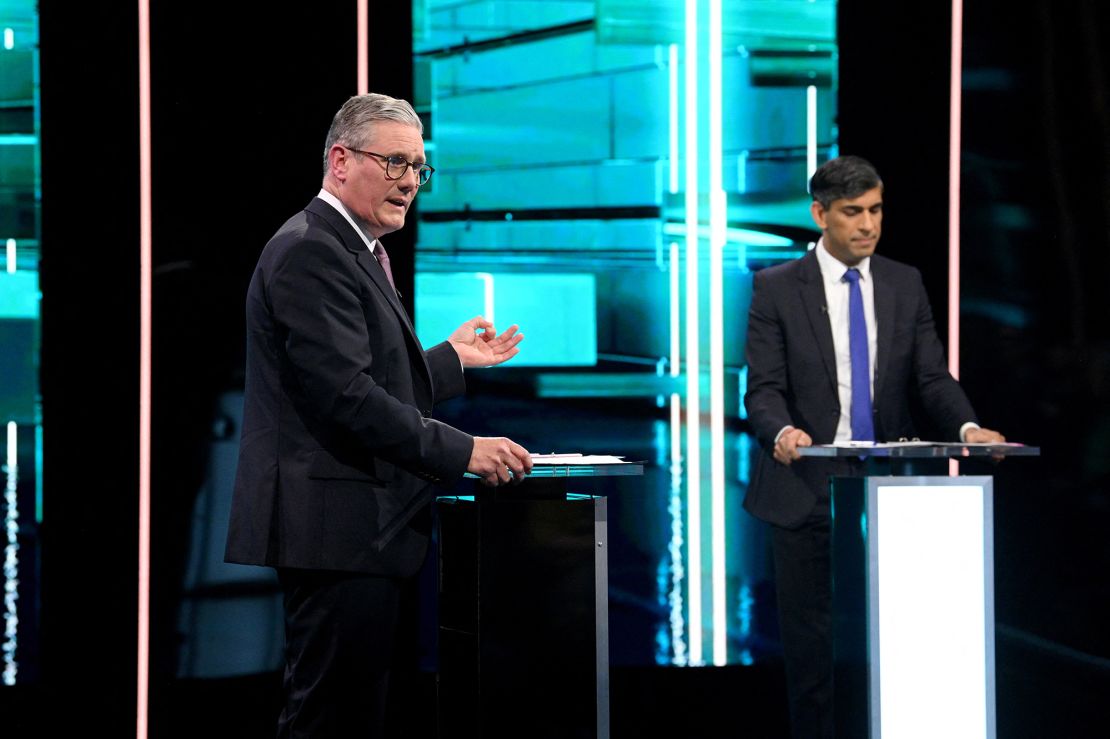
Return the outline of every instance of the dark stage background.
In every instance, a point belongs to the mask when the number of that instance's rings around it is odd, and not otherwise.
[[[998,731],[999,737],[1101,736],[1106,725],[1110,656],[1110,494],[1110,290],[1110,101],[1107,96],[1108,10],[1096,1],[970,2],[965,9],[962,377],[983,421],[1015,440],[1042,446],[1042,458],[998,466],[995,501]],[[151,736],[267,736],[277,707],[276,675],[208,682],[172,678],[174,574],[182,568],[187,522],[211,435],[209,411],[220,393],[241,383],[242,300],[254,261],[270,234],[318,190],[320,148],[327,121],[355,86],[355,3],[310,3],[279,14],[272,5],[204,2],[153,7],[155,308],[154,407],[154,649]],[[137,594],[138,256],[137,19],[133,6],[47,3],[41,3],[43,243],[43,394],[46,507],[42,533],[42,682],[0,691],[0,710],[20,736],[40,736],[50,729],[124,737],[134,732]],[[949,11],[939,5],[843,0],[839,6],[841,152],[867,156],[883,171],[888,195],[882,253],[921,267],[941,327],[945,326]],[[782,677],[773,663],[750,667],[613,670],[613,735],[730,736],[762,723],[765,736],[781,733]],[[408,97],[412,88],[410,7],[374,3],[372,7],[370,89]],[[412,296],[412,264],[400,233],[389,242],[402,293]],[[692,702],[698,718],[679,727],[667,716],[680,701]]]

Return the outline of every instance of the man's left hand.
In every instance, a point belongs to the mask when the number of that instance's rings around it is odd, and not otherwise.
[[[464,367],[486,367],[500,364],[510,359],[519,352],[518,344],[524,339],[523,333],[518,333],[519,327],[515,324],[498,336],[492,323],[480,315],[463,324],[449,336],[448,340],[460,358]]]
[[[969,428],[965,433],[965,443],[1005,443],[1005,438],[1000,432],[985,428]]]

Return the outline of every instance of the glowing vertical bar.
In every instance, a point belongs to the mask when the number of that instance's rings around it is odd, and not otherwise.
[[[495,323],[494,309],[495,289],[495,280],[493,274],[489,273],[475,273],[475,277],[483,282],[483,316],[491,323]]]
[[[961,145],[962,85],[962,0],[952,0],[951,56],[950,67],[950,138],[949,161],[949,256],[948,353],[949,369],[953,377],[959,379],[960,349],[960,193],[961,169],[960,157]],[[958,475],[959,463],[953,458],[949,463],[949,475]]]
[[[807,163],[806,186],[816,170],[817,166],[817,87],[812,85],[806,88],[807,114]]]
[[[695,666],[702,663],[701,512],[700,428],[701,424],[700,397],[699,310],[699,255],[698,117],[697,0],[685,0],[685,153],[686,175],[685,212],[686,234],[686,351],[687,411],[687,538],[689,618],[689,663]]]
[[[681,348],[680,297],[680,283],[679,246],[677,242],[671,242],[669,246],[669,313],[670,335],[670,376],[675,379],[681,375]]]
[[[360,95],[369,93],[369,65],[368,50],[369,46],[368,37],[369,32],[368,7],[368,0],[357,0],[357,63],[358,67],[357,84],[357,93]]]
[[[5,541],[3,563],[4,584],[3,595],[3,667],[0,673],[2,685],[15,685],[18,674],[18,663],[16,658],[18,653],[19,545],[18,541],[19,525],[18,494],[18,441],[17,424],[10,420],[7,424],[6,482],[4,489],[5,510],[4,525],[4,537]]]
[[[6,270],[8,274],[15,274],[17,270],[17,242],[13,237],[6,240]]]
[[[683,465],[681,427],[682,419],[680,393],[672,392],[670,396],[670,482],[670,502],[668,509],[671,519],[671,540],[668,548],[671,565],[670,589],[667,597],[673,664],[686,665],[688,661],[685,636],[686,622],[683,616],[684,599],[682,595],[685,573],[682,557],[682,548],[685,538],[682,533],[682,512],[681,497]],[[668,48],[668,131],[669,193],[673,195],[679,192],[679,75],[678,44],[670,44]],[[677,379],[681,372],[681,331],[679,246],[677,242],[669,242],[669,314],[670,336],[670,377]]]
[[[146,739],[148,733],[150,554],[150,493],[151,353],[151,286],[152,230],[150,23],[149,0],[139,0],[139,102],[140,218],[140,307],[139,430],[139,542],[137,708],[137,739]]]
[[[668,46],[668,124],[669,192],[675,195],[679,190],[679,117],[678,94],[679,87],[678,74],[678,47],[675,43]]]
[[[960,250],[961,112],[962,100],[961,83],[962,61],[962,0],[952,0],[952,23],[950,85],[950,137],[949,160],[949,265],[948,344],[949,370],[958,380],[959,374],[959,321],[960,299]]]
[[[722,33],[722,15],[721,0],[709,0],[708,68],[709,96],[709,138],[708,143],[710,210],[709,326],[710,330],[710,404],[711,556],[713,663],[720,666],[727,663],[727,616],[725,542],[725,424],[724,394],[723,257],[727,231],[727,201],[723,186]]]
[[[684,542],[681,513],[682,468],[681,399],[680,393],[672,393],[670,398],[671,434],[670,499],[668,510],[671,520],[671,538],[668,550],[672,566],[670,589],[668,600],[670,614],[671,644],[673,652],[672,663],[683,667],[689,663],[685,634],[686,630],[686,622],[683,616],[684,601],[682,591],[685,574],[682,556],[682,549]]]

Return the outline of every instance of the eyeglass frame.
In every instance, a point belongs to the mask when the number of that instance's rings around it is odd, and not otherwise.
[[[416,173],[419,187],[426,184],[436,169],[425,162],[421,163],[413,162],[405,159],[399,155],[384,155],[377,153],[345,146],[350,151],[356,153],[375,157],[385,161],[385,175],[388,180],[399,180],[403,178],[409,169]],[[395,177],[390,176],[390,167],[399,166],[398,163],[391,161],[395,159],[405,163],[405,172]],[[422,173],[426,171],[428,175],[422,179]]]

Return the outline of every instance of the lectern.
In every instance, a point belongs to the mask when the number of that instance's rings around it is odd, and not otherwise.
[[[515,486],[488,489],[476,484],[474,496],[442,497],[437,501],[439,552],[439,637],[438,723],[440,739],[500,739],[504,737],[608,739],[609,733],[608,689],[607,514],[606,497],[574,493],[574,481],[589,477],[642,474],[642,464],[536,466],[528,479]]]
[[[834,708],[838,737],[967,737],[995,739],[994,615],[993,598],[993,479],[989,476],[927,476],[895,474],[906,462],[950,457],[1033,456],[1040,450],[1022,445],[982,445],[913,442],[897,444],[820,446],[801,451],[804,456],[866,457],[869,472],[887,467],[886,473],[831,479],[834,665]]]

